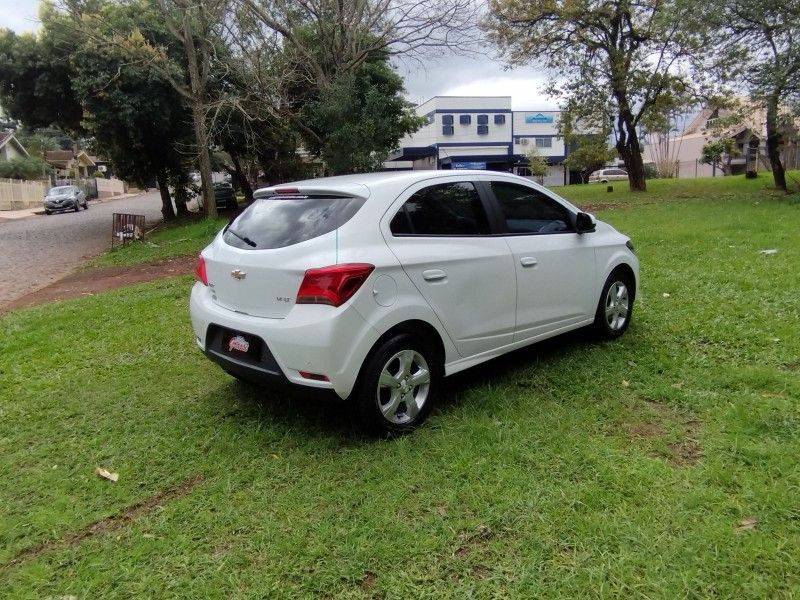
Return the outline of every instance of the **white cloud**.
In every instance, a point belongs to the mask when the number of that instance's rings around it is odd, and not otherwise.
[[[479,96],[511,96],[513,110],[552,110],[558,108],[556,101],[544,95],[541,90],[546,81],[545,73],[529,67],[510,70],[504,70],[502,61],[488,56],[477,58],[457,57],[451,56],[425,65],[397,65],[398,71],[404,77],[408,99],[416,104],[435,96],[456,95]]]

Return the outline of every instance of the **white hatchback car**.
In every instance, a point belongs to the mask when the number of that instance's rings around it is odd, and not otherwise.
[[[406,431],[422,422],[431,409],[445,377],[513,350],[589,324],[607,339],[622,335],[630,324],[640,268],[629,238],[546,189],[514,175],[481,171],[412,171],[399,173],[373,173],[302,181],[258,190],[255,201],[215,237],[198,258],[189,309],[197,345],[205,354],[233,376],[256,382],[283,382],[331,390],[352,404],[366,426],[377,431]]]

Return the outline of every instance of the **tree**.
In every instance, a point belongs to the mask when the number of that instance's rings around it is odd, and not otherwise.
[[[0,101],[9,115],[23,121],[27,127],[48,127],[55,123],[74,136],[83,132],[81,124],[83,116],[82,107],[74,95],[71,78],[70,56],[60,48],[57,41],[46,35],[35,36],[30,34],[18,35],[9,30],[0,30]]]
[[[483,25],[510,65],[534,62],[548,70],[552,77],[550,91],[569,100],[576,115],[596,129],[605,129],[610,123],[616,136],[616,149],[626,166],[632,191],[646,191],[639,129],[643,121],[652,111],[662,111],[664,105],[676,105],[689,95],[692,88],[689,78],[684,70],[702,43],[703,26],[695,6],[678,0],[611,0],[490,0],[490,16]]]
[[[302,113],[308,127],[314,135],[304,136],[309,150],[323,159],[329,171],[334,174],[371,171],[377,169],[405,134],[416,131],[425,121],[412,113],[401,93],[403,89],[402,79],[388,66],[388,56],[375,54],[355,72],[342,74],[303,107]]]
[[[133,0],[124,6],[134,9],[148,24],[158,23],[161,27],[140,27],[135,23],[128,23],[126,27],[115,28],[112,20],[116,4],[105,0],[74,0],[68,3],[69,14],[84,36],[99,46],[111,46],[122,52],[139,68],[153,72],[169,83],[190,109],[194,136],[195,156],[200,170],[204,210],[209,218],[216,218],[217,212],[214,197],[209,146],[211,137],[208,129],[207,114],[211,104],[210,78],[213,65],[219,51],[224,49],[222,44],[223,32],[230,20],[230,0]],[[155,29],[160,35],[154,38],[150,33]]]
[[[716,26],[715,43],[709,46],[711,51],[708,60],[716,74],[746,87],[752,99],[762,104],[766,110],[766,147],[776,189],[787,191],[785,169],[780,156],[783,140],[781,119],[787,116],[782,107],[800,100],[800,4],[783,0],[714,0],[708,13]]]
[[[718,167],[722,171],[724,175],[730,175],[732,158],[740,154],[735,141],[731,138],[727,137],[705,143],[701,151],[700,162],[704,164],[711,164],[715,172]]]
[[[536,147],[532,147],[526,155],[529,164],[528,166],[531,176],[535,177],[539,184],[543,184],[545,178],[549,172],[549,164],[546,157],[541,154]]]

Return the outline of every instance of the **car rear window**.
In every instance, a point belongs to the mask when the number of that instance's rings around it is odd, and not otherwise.
[[[317,197],[301,196],[272,196],[256,200],[224,229],[223,239],[226,243],[237,248],[252,250],[282,248],[303,242],[320,236],[335,230],[354,216],[364,203],[364,198],[321,196]]]

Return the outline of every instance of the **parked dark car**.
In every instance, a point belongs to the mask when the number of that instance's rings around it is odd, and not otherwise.
[[[47,194],[43,201],[45,213],[49,215],[56,211],[71,210],[78,212],[81,207],[88,210],[88,205],[85,193],[77,186],[72,185],[65,185],[51,188]]]
[[[225,182],[215,182],[213,186],[216,204],[218,208],[234,208],[238,207],[233,186],[229,183]]]

